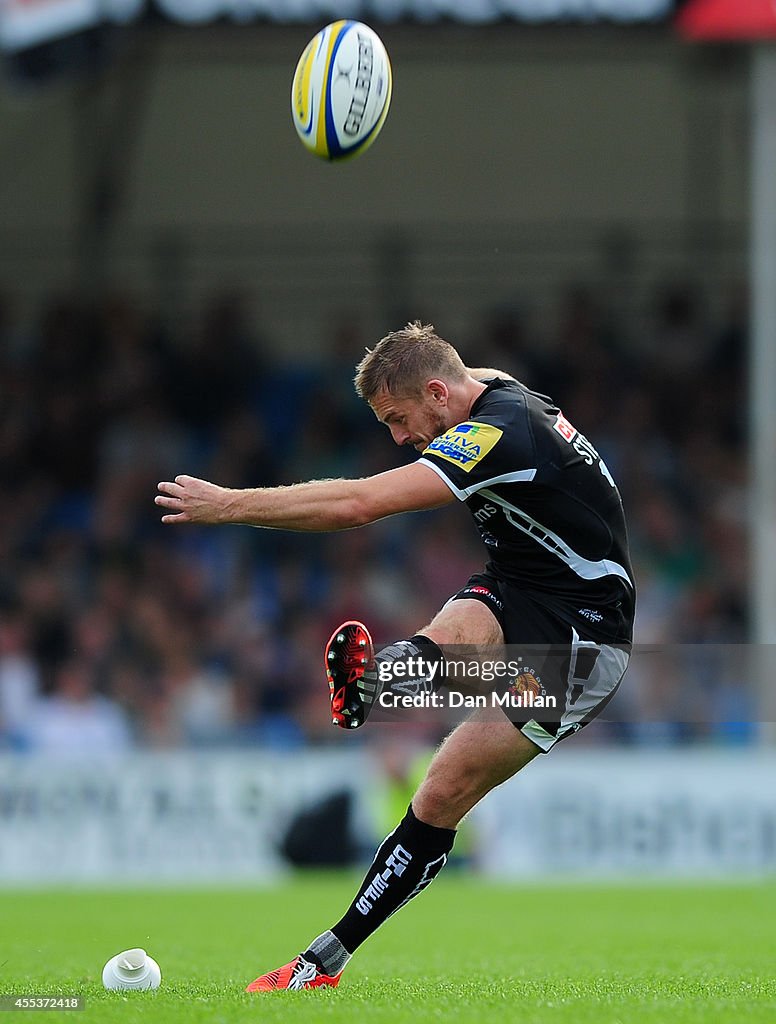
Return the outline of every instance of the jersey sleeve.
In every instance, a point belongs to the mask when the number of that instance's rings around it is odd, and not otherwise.
[[[426,465],[445,481],[457,498],[463,501],[481,489],[499,483],[532,481],[537,472],[534,448],[529,437],[514,427],[483,420],[471,420],[460,423],[432,441],[423,452],[419,462]]]

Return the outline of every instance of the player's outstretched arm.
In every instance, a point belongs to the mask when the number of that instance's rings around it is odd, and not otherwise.
[[[323,480],[271,488],[239,489],[226,488],[195,477],[183,476],[159,483],[156,504],[166,510],[162,523],[237,524],[301,531],[333,531],[358,527],[397,513],[435,508],[453,501],[454,497],[447,485],[428,467],[416,463],[367,478]]]

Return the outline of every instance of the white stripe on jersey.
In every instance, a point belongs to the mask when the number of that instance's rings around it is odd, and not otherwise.
[[[509,472],[475,484],[468,488],[461,489],[451,482],[440,467],[425,458],[419,458],[418,462],[429,467],[444,481],[459,500],[463,501],[468,497],[486,487],[499,483],[522,482],[529,482],[533,480],[537,472],[536,468]]]
[[[512,526],[529,536],[547,550],[556,555],[582,579],[591,580],[613,575],[620,577],[633,587],[632,581],[625,568],[615,561],[608,559],[593,561],[585,558],[576,552],[556,534],[533,519],[525,512],[506,501],[491,490],[483,489],[478,493],[503,507],[506,517]]]

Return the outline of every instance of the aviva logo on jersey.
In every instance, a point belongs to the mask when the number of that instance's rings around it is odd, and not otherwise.
[[[457,425],[441,436],[433,440],[423,453],[429,453],[453,463],[468,473],[486,454],[491,451],[503,434],[502,430],[492,425],[469,421]]]

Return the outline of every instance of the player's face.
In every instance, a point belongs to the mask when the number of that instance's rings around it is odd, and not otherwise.
[[[433,439],[444,433],[452,424],[448,423],[449,414],[446,401],[446,395],[440,395],[438,391],[428,389],[418,398],[395,398],[385,391],[380,392],[370,404],[377,418],[388,427],[395,443],[399,445],[411,444],[417,451],[423,451]]]

